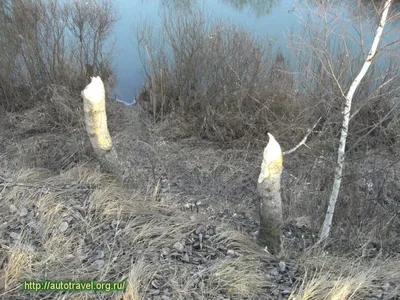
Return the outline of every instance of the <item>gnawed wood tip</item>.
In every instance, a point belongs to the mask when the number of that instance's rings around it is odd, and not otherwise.
[[[86,98],[89,101],[93,103],[98,103],[102,101],[102,100],[105,96],[105,90],[104,85],[100,77],[98,76],[96,77],[91,77],[91,83],[87,85],[83,91],[82,92],[82,97]]]
[[[84,103],[85,121],[86,129],[93,147],[96,152],[101,151],[110,151],[112,148],[112,141],[108,130],[105,103],[105,90],[104,85],[100,77],[92,77],[91,82],[81,93]]]
[[[261,171],[258,179],[258,183],[262,182],[266,179],[270,179],[274,177],[279,177],[282,171],[283,157],[280,145],[276,140],[272,134],[268,133],[269,141],[263,152],[263,159],[261,167]]]

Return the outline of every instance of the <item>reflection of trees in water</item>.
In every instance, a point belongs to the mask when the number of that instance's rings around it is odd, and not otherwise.
[[[241,10],[248,9],[258,17],[262,17],[272,12],[270,11],[282,1],[280,0],[219,0],[222,2],[228,4],[232,6],[236,9]],[[185,8],[183,9],[191,8],[200,2],[197,0],[161,0],[161,4],[166,7],[174,9],[180,9]]]
[[[339,15],[342,22],[342,26],[352,33],[354,39],[361,43],[363,38],[370,37],[374,34],[376,26],[382,12],[385,1],[369,0],[302,0],[297,4],[305,8],[309,7],[318,9],[319,7],[328,11],[328,18],[330,17],[334,19]],[[381,44],[382,46],[391,45],[392,52],[394,46],[399,47],[394,51],[398,51],[400,44],[399,34],[400,30],[400,20],[399,16],[400,12],[400,0],[394,0],[388,20],[384,35]],[[362,31],[363,37],[360,36]]]
[[[258,17],[261,17],[270,13],[274,7],[278,5],[282,0],[219,0],[222,2],[228,4],[238,10],[248,9]],[[190,8],[197,4],[198,4],[199,0],[161,0],[162,5],[166,7],[175,9]]]
[[[274,7],[278,6],[281,0],[219,0],[222,2],[230,5],[238,10],[250,9],[258,18],[271,13]],[[301,1],[311,6],[318,5],[328,5],[331,7],[338,7],[346,3],[355,9],[357,6],[354,0],[303,0],[297,1],[293,0],[293,5],[296,2],[301,5]],[[190,8],[199,3],[199,0],[161,0],[161,4],[164,6],[175,9]],[[376,16],[379,10],[382,1],[366,0],[360,0],[361,4],[360,6],[365,14],[369,17]],[[394,3],[391,9],[393,13],[400,13],[400,0],[394,0]],[[141,0],[145,2],[150,0]]]
[[[382,8],[384,1],[364,0],[355,0],[357,1],[351,0],[304,0],[302,1],[313,6],[320,5],[327,7],[343,7],[347,10],[351,9],[350,10],[354,16],[359,16],[356,14],[360,14],[364,18],[379,18]],[[392,14],[400,13],[400,0],[394,0],[391,10]]]
[[[186,9],[191,8],[195,5],[198,4],[198,0],[161,0],[161,4],[165,7],[172,9]]]
[[[252,13],[254,13],[257,17],[261,17],[271,13],[272,9],[276,6],[282,1],[280,0],[220,0],[221,2],[229,4],[234,7],[234,8],[239,10],[250,9]]]

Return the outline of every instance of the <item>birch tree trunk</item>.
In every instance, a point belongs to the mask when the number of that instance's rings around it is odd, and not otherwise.
[[[356,90],[361,81],[367,72],[374,59],[374,58],[377,53],[377,48],[383,32],[384,27],[386,23],[388,12],[393,0],[385,0],[384,9],[369,53],[359,73],[351,85],[346,96],[346,101],[343,113],[343,118],[342,127],[338,152],[337,165],[335,169],[334,182],[327,210],[321,232],[319,241],[322,242],[328,238],[332,224],[332,220],[340,188],[345,158],[345,149],[348,132],[349,123],[353,97]]]
[[[261,198],[259,211],[260,215],[260,224],[258,240],[261,245],[267,248],[268,251],[273,254],[278,254],[281,250],[281,228],[283,224],[283,218],[281,198],[280,185],[281,175],[282,171],[283,157],[280,145],[270,133],[268,133],[269,141],[264,150],[262,164],[257,186],[258,192]]]

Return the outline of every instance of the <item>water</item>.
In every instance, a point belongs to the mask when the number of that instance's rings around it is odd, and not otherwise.
[[[134,102],[137,95],[145,81],[144,70],[139,54],[134,31],[145,22],[152,25],[157,30],[161,25],[161,10],[167,5],[179,11],[181,5],[201,5],[208,16],[213,20],[220,20],[227,21],[244,28],[260,39],[279,46],[284,53],[287,51],[287,39],[285,35],[291,32],[295,32],[300,26],[298,15],[299,11],[294,8],[304,5],[313,8],[312,1],[300,3],[292,0],[166,0],[119,0],[120,20],[117,24],[115,32],[116,50],[114,65],[117,76],[117,85],[114,91],[116,98],[123,102],[130,104]],[[350,28],[350,32],[356,37],[357,32],[347,25],[346,20],[349,16],[349,7],[339,1],[337,6],[332,7],[339,13],[346,27]],[[365,24],[363,33],[368,32],[365,41],[368,49],[372,39],[372,35],[376,28],[376,19],[372,19],[371,25]],[[397,34],[389,36],[388,42],[398,38],[398,30]],[[399,29],[399,21],[393,25]]]
[[[120,18],[115,31],[116,47],[117,51],[114,63],[117,76],[117,86],[114,92],[117,99],[127,103],[132,103],[143,85],[145,80],[143,68],[139,55],[134,30],[144,21],[149,23],[159,29],[161,22],[160,12],[164,5],[177,5],[186,1],[160,0],[119,0]],[[228,21],[245,28],[250,32],[262,39],[268,39],[269,42],[276,43],[280,45],[285,41],[284,33],[288,30],[296,25],[297,19],[292,10],[294,4],[294,0],[259,0],[253,1],[215,0],[206,0],[202,5],[211,19]]]

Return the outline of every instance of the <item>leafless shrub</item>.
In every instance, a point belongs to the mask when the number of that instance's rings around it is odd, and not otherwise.
[[[303,133],[306,126],[311,116],[303,114],[308,104],[306,98],[300,98],[296,96],[294,83],[284,56],[270,45],[266,46],[245,31],[233,25],[219,22],[209,23],[205,15],[198,9],[190,8],[183,14],[176,15],[169,10],[164,14],[162,32],[156,34],[148,27],[138,31],[138,40],[144,63],[149,77],[148,84],[139,96],[138,101],[152,113],[155,119],[164,119],[167,114],[174,112],[176,116],[194,124],[193,132],[204,138],[219,141],[228,141],[247,136],[263,137],[268,130],[276,132],[278,136],[294,129],[294,135]],[[290,125],[296,123],[297,129]]]
[[[296,78],[299,88],[305,96],[309,97],[316,107],[318,115],[322,117],[320,130],[323,134],[325,140],[330,141],[338,135],[342,118],[341,114],[346,91],[359,70],[368,51],[369,43],[364,39],[376,29],[376,23],[370,8],[365,5],[360,1],[355,5],[349,2],[341,1],[342,8],[337,8],[338,3],[317,3],[297,10],[302,26],[301,33],[289,35],[290,46],[293,50],[294,60],[298,74]],[[400,60],[389,54],[399,47],[391,38],[399,30],[395,28],[386,33],[387,39],[382,44],[370,70],[363,79],[355,95],[354,106],[351,117],[351,123],[349,135],[349,149],[365,149],[374,144],[387,143],[397,136],[395,126],[399,108],[397,104],[400,80],[399,66]],[[340,13],[346,9],[349,19],[343,20]],[[349,22],[353,25],[348,26]]]
[[[105,42],[117,20],[115,6],[110,0],[99,0],[62,2],[54,0],[6,0],[1,2],[0,9],[0,47],[1,51],[0,60],[0,81],[2,88],[0,92],[0,104],[8,110],[12,110],[31,107],[45,98],[42,90],[53,84],[62,85],[74,91],[81,90],[90,76],[98,73],[104,80],[112,75],[109,66],[110,62]]]

